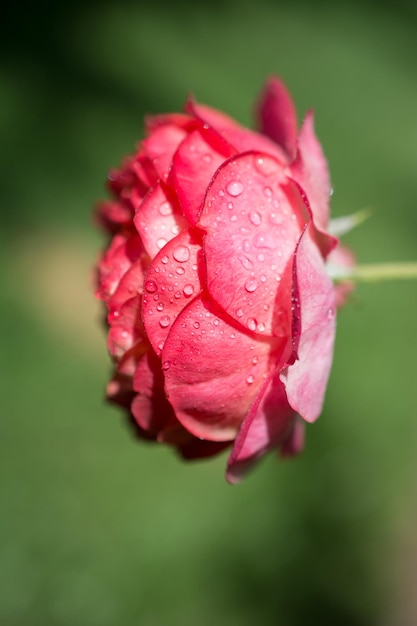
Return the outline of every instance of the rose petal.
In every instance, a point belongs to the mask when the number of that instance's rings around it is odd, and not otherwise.
[[[312,228],[310,224],[301,236],[294,259],[294,305],[293,337],[296,361],[282,372],[281,378],[285,384],[289,405],[307,421],[312,422],[318,417],[321,411],[328,378],[332,361],[335,331],[335,291],[332,282],[326,272],[323,259],[311,235]]]
[[[109,325],[110,325],[107,344],[109,352],[116,360],[122,358],[126,352],[139,342],[144,341],[145,335],[142,322],[140,317],[141,299],[139,295],[130,299],[121,306],[119,310],[108,316]]]
[[[288,402],[284,386],[279,377],[279,367],[274,369],[264,384],[242,425],[229,458],[226,477],[230,483],[237,483],[267,451],[276,447],[286,437],[291,426],[294,413]]]
[[[120,281],[116,290],[113,295],[109,298],[107,304],[110,315],[114,315],[126,301],[143,292],[143,282],[146,268],[148,264],[148,257],[144,252],[139,259],[127,270]]]
[[[166,398],[164,391],[164,380],[159,361],[152,351],[148,351],[138,363],[135,374],[133,384],[133,388],[137,393],[132,403],[131,409],[134,417],[139,426],[145,431],[156,437],[161,431],[174,425],[177,421],[171,405]]]
[[[298,137],[298,147],[296,159],[290,167],[291,173],[295,180],[299,183],[306,193],[312,212],[315,225],[321,230],[327,230],[329,220],[331,188],[330,177],[326,160],[321,146],[315,134],[313,114],[310,110],[306,116]]]
[[[189,134],[179,146],[174,156],[171,177],[172,182],[182,209],[190,224],[195,225],[202,206],[207,188],[215,172],[225,159],[233,154],[233,149],[229,147],[226,154],[215,149],[209,142],[209,132],[201,128]]]
[[[306,218],[305,208],[295,186],[285,178],[281,165],[274,159],[266,155],[257,153],[246,153],[228,161],[218,170],[208,191],[198,225],[206,230],[204,248],[207,266],[207,287],[212,296],[230,316],[250,330],[265,335],[284,335],[289,333],[288,300],[284,295],[288,291],[286,269],[291,261],[301,230]],[[292,282],[291,271],[287,278]]]
[[[243,333],[236,327],[222,319],[221,312],[206,298],[198,297],[185,308],[174,323],[166,340],[162,355],[162,367],[165,373],[167,394],[179,421],[195,436],[214,441],[227,441],[233,439],[242,421],[259,391],[275,357],[275,351],[278,345],[276,340],[256,341],[252,336]]]
[[[287,163],[288,159],[283,149],[267,137],[243,127],[223,113],[204,105],[199,104],[191,100],[187,104],[187,109],[199,120],[205,125],[216,131],[230,145],[238,152],[255,151],[264,152],[276,158],[283,164]]]
[[[113,201],[102,202],[97,205],[95,212],[95,217],[98,223],[105,229],[111,233],[116,233],[119,229],[129,227],[132,222],[133,214],[131,207],[122,202],[113,200]]]
[[[194,237],[188,229],[168,243],[157,255],[150,265],[145,278],[142,308],[142,315],[147,335],[157,355],[160,355],[166,338],[174,321],[185,306],[189,303],[190,299],[195,297],[201,292],[201,286],[199,272],[201,268],[200,254],[201,250],[201,240]]]
[[[282,442],[280,453],[282,457],[294,456],[298,454],[302,451],[304,447],[305,437],[305,424],[302,420],[298,415],[294,415],[291,425],[291,429],[289,434],[287,438]]]
[[[276,77],[271,77],[266,84],[257,107],[257,112],[260,123],[260,130],[271,139],[284,149],[290,160],[294,158],[296,151],[297,131],[298,127],[297,122],[297,115],[293,101],[286,87],[282,81]]]
[[[159,183],[150,189],[135,215],[134,222],[136,228],[151,259],[171,240],[187,227],[187,222],[182,215],[175,197],[167,192],[166,188]]]
[[[158,177],[162,180],[166,181],[168,177],[172,161],[173,156],[179,144],[185,137],[187,133],[185,129],[179,127],[173,124],[167,124],[157,127],[150,136],[143,140],[142,145],[145,153],[150,160],[157,173]]]
[[[106,301],[116,290],[121,279],[135,261],[139,259],[143,253],[143,246],[139,236],[124,232],[120,234],[115,235],[108,249],[101,259],[98,264],[98,289],[95,297]]]

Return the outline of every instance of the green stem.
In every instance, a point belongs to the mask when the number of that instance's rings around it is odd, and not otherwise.
[[[332,276],[334,280],[338,281],[345,280],[353,280],[363,282],[375,282],[394,279],[413,279],[417,278],[417,262],[410,262],[408,263],[365,264],[356,266],[348,269],[343,269]]]

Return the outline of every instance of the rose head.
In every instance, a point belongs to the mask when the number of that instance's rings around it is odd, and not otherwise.
[[[269,79],[257,106],[260,134],[242,127],[224,114],[189,99],[184,114],[162,115],[146,119],[146,137],[119,169],[109,173],[109,186],[113,198],[99,205],[96,216],[111,238],[109,246],[98,262],[98,296],[107,306],[108,348],[114,362],[114,375],[107,388],[108,399],[126,408],[141,437],[171,444],[187,459],[211,456],[232,445],[226,476],[235,483],[255,461],[269,450],[277,447],[284,455],[296,453],[303,447],[303,423],[315,421],[321,410],[333,354],[337,292],[326,271],[326,262],[338,241],[328,233],[330,185],[326,160],[314,132],[312,113],[308,113],[299,132],[293,103],[284,85],[276,78]]]

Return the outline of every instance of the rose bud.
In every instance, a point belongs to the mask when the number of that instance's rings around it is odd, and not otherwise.
[[[333,355],[336,305],[343,299],[325,270],[328,255],[335,257],[338,240],[328,232],[331,189],[327,163],[313,128],[313,115],[309,111],[299,131],[291,95],[278,78],[269,79],[257,104],[259,134],[243,127],[223,113],[189,99],[182,114],[160,115],[146,119],[146,137],[118,169],[110,172],[108,182],[111,199],[98,205],[96,217],[109,236],[109,245],[97,264],[98,296],[107,306],[108,348],[114,363],[114,374],[107,388],[108,400],[123,406],[141,438],[167,443],[176,448],[185,459],[205,458],[231,446],[226,479],[235,483],[264,453],[277,448],[284,456],[296,453],[302,449],[304,423],[315,421],[321,411]]]

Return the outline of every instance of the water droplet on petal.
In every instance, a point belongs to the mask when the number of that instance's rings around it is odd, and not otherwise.
[[[334,310],[331,306],[327,311],[327,317],[329,320],[333,318],[335,314]]]
[[[249,215],[249,219],[252,224],[256,226],[260,225],[262,220],[261,216],[259,212],[252,210],[254,211],[250,211]]]
[[[150,293],[154,293],[157,291],[158,287],[156,282],[151,280],[149,280],[145,282],[145,289]]]
[[[177,267],[176,269],[176,273],[179,275],[183,275],[185,272],[184,268],[182,267]]]
[[[193,293],[194,291],[194,287],[192,284],[188,284],[184,286],[183,291],[183,292],[186,297],[190,297]]]
[[[246,380],[247,384],[251,384],[253,383],[255,379],[253,375],[249,375]]]
[[[243,186],[241,182],[236,180],[234,180],[229,182],[226,186],[226,190],[231,196],[236,197],[240,195],[243,191]]]
[[[160,318],[159,323],[162,328],[165,328],[169,326],[170,324],[170,317],[167,315],[165,315]]]
[[[247,280],[245,284],[245,288],[249,293],[254,292],[257,288],[257,282],[255,279],[251,278],[252,279]]]
[[[251,331],[255,331],[257,327],[256,320],[253,318],[249,318],[247,321],[247,326]]]
[[[162,368],[164,371],[168,370],[170,366],[170,362],[168,361],[163,361],[162,364]]]
[[[190,257],[190,252],[188,247],[183,245],[180,245],[175,248],[173,252],[173,256],[175,260],[182,263],[188,261]]]
[[[210,154],[207,154],[203,155],[203,161],[207,162],[205,163],[210,163],[212,160],[212,155]]]
[[[265,186],[263,190],[265,195],[268,197],[271,197],[272,195],[272,191],[271,187],[267,186]]]
[[[259,322],[257,326],[258,333],[259,332],[264,332],[265,330],[265,324],[261,322]]]
[[[164,304],[162,303],[158,303],[157,307],[156,307],[158,311],[162,311],[164,308]]]
[[[231,223],[232,222],[236,222],[237,221],[237,217],[236,215],[232,215],[230,218]]]
[[[240,318],[243,317],[244,313],[244,312],[242,308],[238,308],[236,311],[236,317]]]
[[[196,327],[196,329],[200,328],[200,323],[197,321],[195,321],[193,325],[195,329]]]
[[[258,360],[258,356],[254,356],[252,359],[252,364],[255,364],[253,365],[257,364],[259,359]]]
[[[267,279],[265,275],[261,275],[260,277],[260,281],[263,283],[266,282]]]
[[[233,208],[233,204],[234,203],[230,202],[227,204],[227,208],[230,210],[234,209]]]
[[[171,214],[172,214],[172,208],[169,202],[164,202],[160,205],[159,209],[159,213],[163,216],[167,216]]]
[[[156,244],[159,249],[161,249],[166,245],[167,241],[165,238],[159,238],[156,243]]]
[[[216,317],[213,321],[213,325],[216,326],[219,324],[219,321]]]
[[[243,255],[239,255],[238,259],[243,267],[248,270],[252,268],[253,267],[253,263],[247,256]]]
[[[167,264],[169,260],[168,256],[164,255],[161,259],[161,261],[163,264]]]

